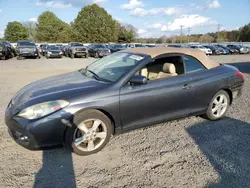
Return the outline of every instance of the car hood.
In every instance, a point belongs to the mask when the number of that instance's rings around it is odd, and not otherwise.
[[[79,94],[83,94],[87,92],[94,90],[100,89],[107,86],[107,83],[97,81],[89,78],[85,76],[80,72],[73,72],[71,73],[65,74],[57,76],[46,78],[32,83],[26,86],[19,91],[13,98],[11,104],[17,108],[22,109],[28,106],[39,103],[54,100],[62,99],[66,99]]]

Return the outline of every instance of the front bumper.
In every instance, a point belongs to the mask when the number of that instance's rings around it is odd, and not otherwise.
[[[109,53],[111,52],[98,52],[99,57],[103,57],[111,54]]]
[[[87,54],[87,52],[86,51],[82,51],[80,52],[75,52],[75,56],[79,57],[84,56],[88,55]]]
[[[11,137],[20,145],[30,150],[35,150],[48,149],[57,147],[61,147],[63,145],[64,135],[66,129],[70,124],[72,117],[72,115],[67,113],[62,110],[56,112],[50,115],[40,119],[36,120],[29,120],[11,115],[11,109],[8,107],[5,114],[5,122],[8,128],[8,131]]]
[[[52,58],[61,58],[62,56],[62,54],[57,53],[53,53],[51,54],[47,54],[47,57]]]
[[[23,53],[19,53],[18,56],[23,57],[38,57],[39,55],[39,53],[37,52],[21,52]]]

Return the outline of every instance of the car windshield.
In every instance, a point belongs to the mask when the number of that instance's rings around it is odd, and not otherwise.
[[[94,48],[106,48],[106,46],[102,45],[94,45]]]
[[[20,42],[19,41],[18,46],[35,46],[35,43],[27,41],[22,41],[24,42]]]
[[[135,47],[143,47],[143,45],[141,44],[135,44]]]
[[[82,48],[83,44],[79,43],[72,43],[71,45],[72,47],[76,47],[81,46]]]
[[[60,47],[56,46],[48,46],[48,50],[60,50]]]
[[[85,69],[81,69],[80,72],[84,73],[87,77],[94,78],[100,81],[109,82],[115,82],[121,78],[122,76],[130,71],[140,62],[147,56],[143,55],[141,55],[121,52],[119,53],[115,53],[98,60],[90,65]]]

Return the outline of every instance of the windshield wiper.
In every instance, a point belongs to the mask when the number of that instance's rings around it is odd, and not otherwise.
[[[90,70],[86,69],[86,70],[92,74],[93,74],[93,75],[96,80],[100,80],[100,78],[97,74]]]

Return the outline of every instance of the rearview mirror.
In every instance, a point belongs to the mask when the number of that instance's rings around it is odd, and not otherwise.
[[[147,84],[147,78],[143,76],[139,75],[136,75],[132,77],[129,82],[132,84],[141,84],[142,85]]]

